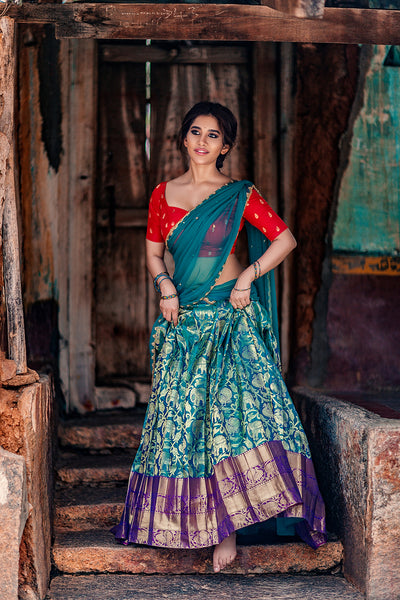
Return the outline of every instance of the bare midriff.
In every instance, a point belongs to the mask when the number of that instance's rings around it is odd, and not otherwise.
[[[230,254],[227,259],[220,275],[216,282],[216,285],[219,285],[233,279],[237,279],[243,270],[244,270],[237,258],[234,254]]]

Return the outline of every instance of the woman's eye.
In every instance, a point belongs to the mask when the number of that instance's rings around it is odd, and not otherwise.
[[[194,135],[199,135],[199,131],[194,129],[190,131],[192,132],[191,133]]]
[[[213,138],[217,138],[218,136],[218,134],[212,133],[211,134],[210,132],[209,137]]]

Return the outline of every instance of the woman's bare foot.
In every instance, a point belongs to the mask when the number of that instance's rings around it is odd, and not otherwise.
[[[225,538],[222,542],[215,547],[213,557],[213,564],[214,572],[218,572],[233,562],[237,554],[236,549],[236,533],[232,533],[229,537]]]

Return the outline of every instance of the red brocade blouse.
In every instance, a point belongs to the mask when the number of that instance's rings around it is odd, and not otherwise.
[[[167,182],[161,182],[154,190],[150,199],[146,239],[153,242],[163,243],[167,237],[169,232],[188,212],[184,209],[168,205],[165,196],[165,190]],[[239,231],[243,228],[245,220],[249,222],[262,232],[271,242],[281,233],[288,228],[286,225],[262,197],[254,187],[251,193],[246,204],[241,222]],[[235,252],[236,240],[231,252]]]

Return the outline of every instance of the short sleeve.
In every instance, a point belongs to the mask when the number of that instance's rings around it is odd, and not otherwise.
[[[282,233],[287,227],[283,220],[278,216],[266,201],[254,187],[247,202],[243,215],[244,219],[252,224],[259,230],[271,241],[272,241]]]
[[[161,212],[160,205],[162,188],[162,184],[159,184],[154,190],[151,196],[149,204],[148,220],[147,227],[146,239],[153,242],[161,243],[165,242],[161,230]]]

